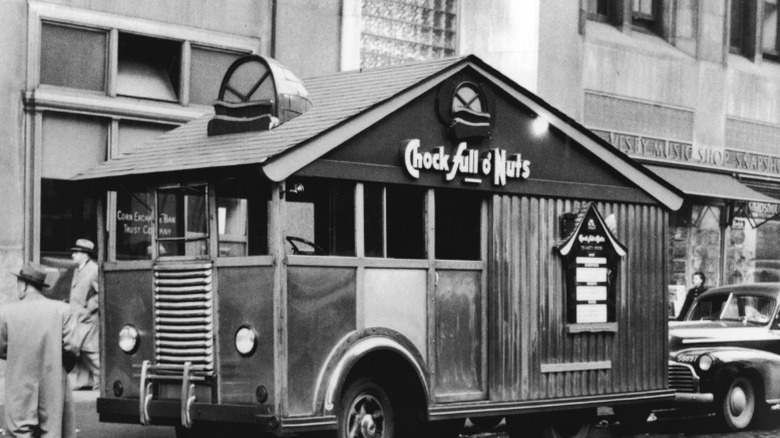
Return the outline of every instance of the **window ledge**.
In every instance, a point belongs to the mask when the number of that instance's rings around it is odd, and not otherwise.
[[[589,20],[587,23],[587,29],[585,33],[585,43],[595,46],[610,47],[633,52],[639,53],[643,55],[662,59],[679,60],[692,60],[693,58],[677,48],[671,45],[655,33],[645,29],[637,30],[632,26],[633,31],[628,34],[622,32],[612,24]]]
[[[568,334],[577,333],[587,333],[610,332],[616,333],[618,330],[618,326],[616,322],[611,323],[598,323],[576,324],[567,324],[566,328]]]
[[[121,97],[113,98],[97,93],[84,92],[56,87],[42,87],[35,90],[26,92],[24,96],[24,104],[27,109],[44,110],[59,110],[92,113],[104,116],[119,116],[153,120],[157,122],[185,123],[194,119],[213,113],[213,108],[206,106],[195,106],[185,107],[175,103],[166,103]]]

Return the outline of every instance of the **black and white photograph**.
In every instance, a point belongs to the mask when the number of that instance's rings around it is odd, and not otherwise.
[[[0,438],[761,438],[780,437],[780,25],[776,0],[0,0],[0,381]]]

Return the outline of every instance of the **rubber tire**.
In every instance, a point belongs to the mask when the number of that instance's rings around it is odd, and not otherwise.
[[[555,438],[585,438],[590,434],[595,415],[595,410],[589,409],[584,410],[562,412],[555,414],[533,415],[511,417],[507,417],[507,431],[510,438],[528,438],[532,437]],[[566,423],[561,425],[563,418],[566,418]]]
[[[399,409],[399,403],[394,402],[389,392],[384,389],[382,385],[369,377],[361,377],[348,384],[339,401],[337,438],[403,438],[398,422],[402,420],[403,415]],[[361,425],[365,420],[365,424]]]
[[[757,411],[756,391],[751,381],[747,378],[743,376],[737,376],[725,389],[719,400],[719,404],[718,415],[725,427],[733,431],[737,431],[745,429],[752,423]]]
[[[497,416],[489,416],[487,417],[475,417],[469,419],[474,426],[481,430],[487,431],[495,429],[499,425],[503,419],[503,417]]]

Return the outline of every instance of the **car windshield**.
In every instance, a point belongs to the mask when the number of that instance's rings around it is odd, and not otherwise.
[[[735,294],[718,294],[705,296],[699,299],[692,310],[686,319],[690,321],[699,320],[741,321],[745,324],[762,325],[766,324],[771,320],[775,306],[774,299],[764,296]]]

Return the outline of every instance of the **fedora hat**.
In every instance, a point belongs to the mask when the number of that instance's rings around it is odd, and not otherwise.
[[[25,282],[41,288],[46,288],[51,287],[45,282],[47,275],[46,270],[41,265],[31,262],[26,262],[18,274],[12,273],[12,275]]]
[[[75,244],[76,245],[71,248],[71,252],[82,252],[92,254],[95,252],[95,244],[91,241],[87,239],[78,239]]]

